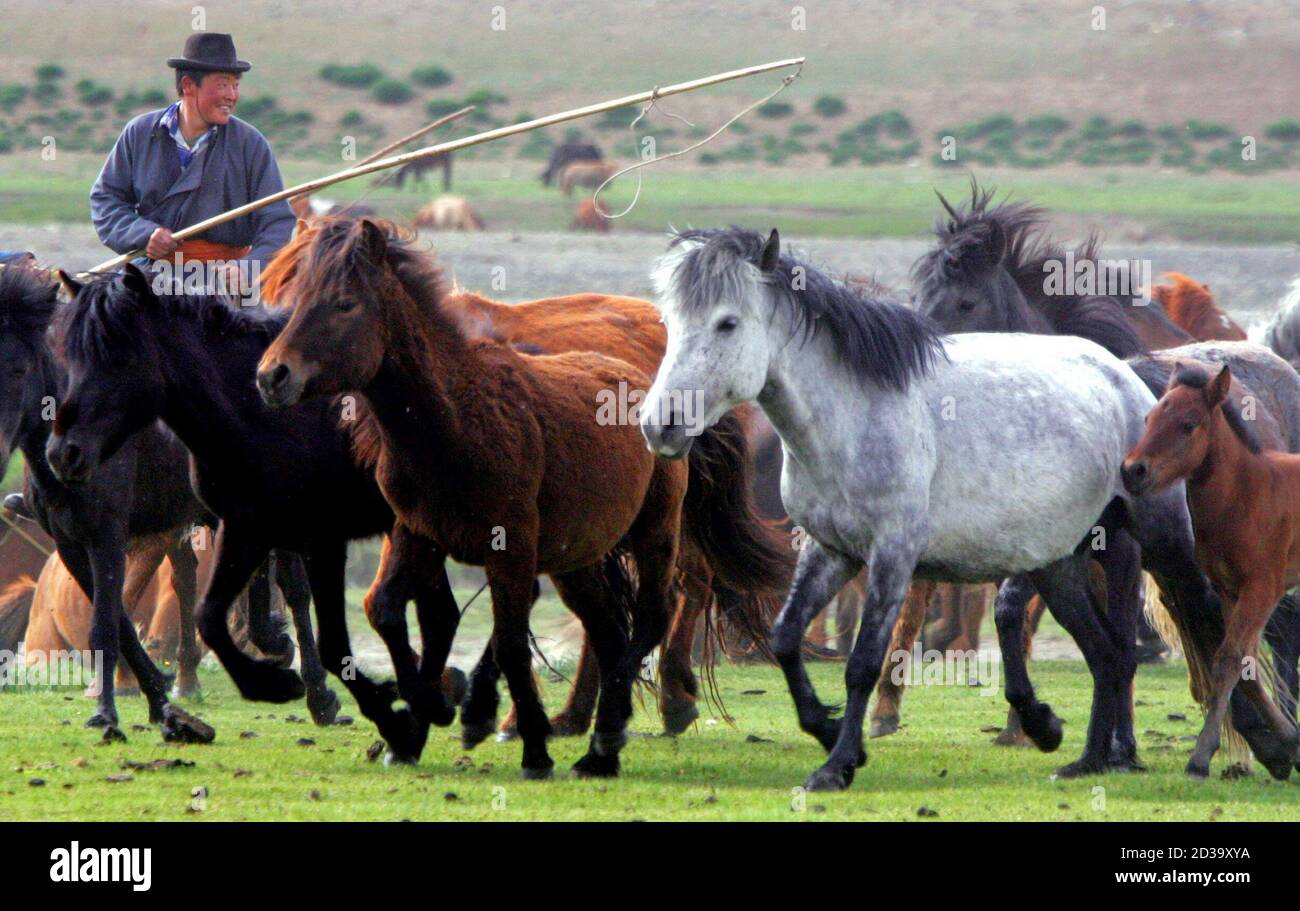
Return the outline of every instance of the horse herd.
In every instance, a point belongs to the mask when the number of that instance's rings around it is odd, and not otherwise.
[[[547,736],[594,731],[575,774],[617,776],[642,661],[659,646],[665,729],[680,733],[697,717],[691,647],[700,619],[776,657],[802,726],[829,754],[805,782],[810,789],[845,789],[866,760],[863,726],[869,697],[897,646],[911,647],[935,583],[1001,583],[994,607],[1008,702],[1023,733],[1045,752],[1060,746],[1062,723],[1035,693],[1026,666],[1025,615],[1036,595],[1079,645],[1094,681],[1092,712],[1081,757],[1057,771],[1065,777],[1140,766],[1132,723],[1135,638],[1150,576],[1177,631],[1206,719],[1186,771],[1204,778],[1225,726],[1237,731],[1272,775],[1284,779],[1300,757],[1294,719],[1300,618],[1285,593],[1300,573],[1300,455],[1300,391],[1300,374],[1269,349],[1248,343],[1200,284],[1179,275],[1146,306],[1128,296],[1054,291],[1043,274],[1063,257],[1099,262],[1095,240],[1069,252],[1048,237],[1042,211],[973,188],[969,204],[945,207],[934,248],[915,264],[913,306],[826,273],[783,249],[779,238],[736,228],[677,232],[653,271],[658,301],[591,293],[506,305],[450,287],[405,231],[378,219],[333,216],[306,223],[263,273],[264,311],[239,311],[212,294],[160,294],[135,266],[85,282],[11,265],[0,276],[0,459],[20,448],[26,457],[25,501],[94,605],[89,645],[132,669],[166,738],[207,742],[216,732],[168,700],[168,679],[146,655],[122,606],[125,556],[131,541],[209,522],[217,527],[211,577],[196,604],[197,630],[247,699],[284,703],[305,696],[315,721],[330,724],[339,708],[325,672],[339,678],[387,743],[389,761],[417,762],[431,727],[460,719],[467,748],[496,730],[501,674],[509,686],[526,779],[552,775]],[[547,719],[532,678],[528,618],[544,573],[586,632],[577,686],[558,718]],[[804,666],[806,627],[855,578],[862,592],[861,623],[845,666],[847,698],[840,718],[819,700]],[[349,541],[383,534],[381,563],[364,608],[391,656],[396,682],[375,681],[355,665],[344,610],[344,564]],[[485,569],[494,633],[460,696],[445,666],[461,614],[446,577],[446,558]],[[268,559],[296,624],[302,674],[287,667],[273,628],[249,618],[257,658],[230,635],[230,606]],[[755,430],[767,420],[782,448],[781,498],[799,540],[759,514],[754,497]],[[601,420],[597,402],[614,390],[636,390],[645,398],[629,420]],[[90,724],[121,738],[111,680],[105,680]],[[405,614],[413,600],[423,648],[413,649]],[[1257,669],[1262,635],[1272,647],[1272,667]]]

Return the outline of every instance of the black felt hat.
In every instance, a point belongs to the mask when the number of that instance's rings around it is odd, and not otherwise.
[[[194,32],[186,41],[182,57],[167,58],[167,65],[173,68],[211,72],[245,72],[251,69],[251,64],[245,61],[238,60],[233,40],[230,34],[209,32]]]

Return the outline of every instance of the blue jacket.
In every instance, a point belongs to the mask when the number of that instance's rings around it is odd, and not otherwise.
[[[205,145],[188,167],[182,170],[175,143],[159,121],[165,109],[140,115],[129,122],[115,144],[90,193],[91,219],[103,244],[120,254],[145,247],[152,232],[159,226],[175,231],[284,189],[277,163],[264,136],[251,125],[233,116]],[[212,242],[253,248],[248,258],[263,267],[290,238],[296,221],[287,201],[281,201],[207,231],[203,236]]]

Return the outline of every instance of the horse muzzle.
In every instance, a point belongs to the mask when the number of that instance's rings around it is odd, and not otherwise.
[[[1154,485],[1155,475],[1148,463],[1143,459],[1126,459],[1121,468],[1121,476],[1125,489],[1131,494],[1137,496],[1149,492]]]
[[[94,455],[83,446],[61,434],[54,433],[49,439],[46,448],[46,460],[51,470],[57,479],[66,485],[73,486],[86,483],[96,463]]]
[[[301,399],[305,383],[298,377],[299,371],[293,371],[285,362],[281,361],[258,369],[256,380],[259,394],[266,405],[273,408],[287,407],[295,404]]]

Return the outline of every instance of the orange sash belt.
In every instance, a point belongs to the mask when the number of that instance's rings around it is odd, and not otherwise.
[[[251,251],[251,246],[236,246],[212,242],[203,238],[189,238],[179,243],[177,250],[187,260],[209,261],[222,260],[235,260],[245,258]]]

